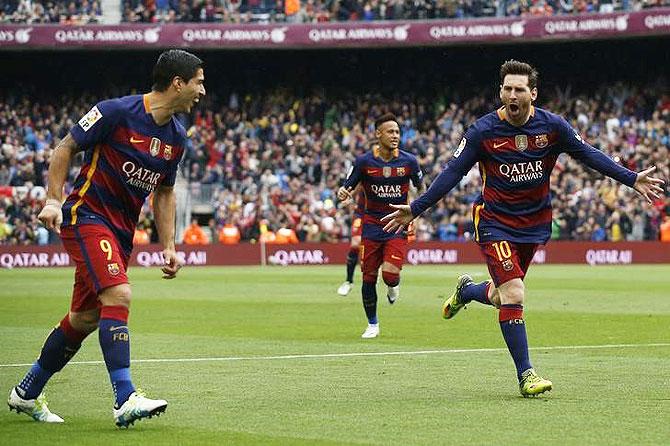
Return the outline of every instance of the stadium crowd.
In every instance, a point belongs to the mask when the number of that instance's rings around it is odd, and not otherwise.
[[[543,16],[561,14],[608,13],[618,11],[634,11],[644,8],[670,5],[669,0],[467,0],[416,0],[412,1],[392,0],[244,0],[237,1],[220,0],[124,0],[124,20],[130,22],[227,22],[238,23],[261,22],[282,22],[295,23],[345,21],[453,19],[479,17],[528,16]]]
[[[86,24],[99,23],[102,15],[102,10],[100,1],[94,0],[2,0],[0,8],[0,23],[22,23],[33,24],[56,23],[71,25],[81,25]]]
[[[124,0],[124,22],[219,22],[240,23],[259,22],[263,23],[276,22],[298,23],[335,21],[414,20],[509,16],[543,16],[560,14],[605,13],[638,10],[645,8],[670,5],[670,0],[416,0],[410,1],[394,0],[197,0]]]
[[[468,124],[496,106],[482,94],[463,101],[447,94],[426,96],[407,94],[394,96],[314,93],[300,96],[281,88],[264,95],[233,93],[224,98],[210,97],[188,126],[191,141],[181,167],[194,204],[206,204],[214,213],[201,216],[202,229],[193,221],[185,241],[235,243],[240,240],[263,240],[271,242],[347,240],[352,207],[336,201],[335,194],[356,155],[367,149],[373,136],[373,119],[388,110],[400,117],[403,149],[417,154],[428,185],[450,158]],[[23,96],[11,95],[0,98],[0,243],[18,244],[47,243],[54,238],[39,225],[36,216],[42,204],[49,155],[56,143],[96,100],[86,95],[36,103]],[[587,140],[633,171],[655,164],[662,178],[670,179],[670,96],[662,83],[630,88],[621,84],[598,88],[589,97],[571,93],[571,89],[551,91],[544,105],[549,109],[566,115]],[[647,240],[670,239],[670,197],[648,206],[631,190],[596,174],[562,154],[553,173],[554,220],[552,238],[578,240]],[[465,241],[472,237],[471,204],[481,189],[480,175],[474,167],[456,189],[432,211],[418,221],[417,240]],[[156,240],[150,205],[146,206],[138,225],[137,244]],[[71,181],[79,169],[75,164],[71,172]]]
[[[544,16],[562,14],[607,13],[618,11],[635,11],[645,8],[670,6],[670,0],[415,0],[411,1],[395,0],[122,0],[122,21],[154,23],[193,22],[260,23],[283,22],[293,23],[347,21],[451,19],[481,17],[526,16]],[[56,23],[78,25],[99,22],[102,14],[101,2],[97,0],[4,0],[0,8],[0,23]]]

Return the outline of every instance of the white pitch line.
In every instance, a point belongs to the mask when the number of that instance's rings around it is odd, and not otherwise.
[[[507,348],[482,348],[478,349],[455,349],[433,350],[405,351],[373,352],[336,353],[328,354],[311,354],[264,356],[231,357],[185,358],[132,359],[131,363],[176,363],[199,362],[217,362],[250,361],[284,360],[293,359],[338,358],[384,356],[403,356],[420,355],[466,353],[507,352]],[[649,343],[645,344],[617,344],[535,347],[528,348],[532,350],[578,350],[624,348],[647,347],[670,347],[670,343]],[[67,364],[80,365],[97,365],[104,364],[104,361],[72,361]],[[14,364],[0,364],[0,368],[32,366],[32,363],[16,363]]]

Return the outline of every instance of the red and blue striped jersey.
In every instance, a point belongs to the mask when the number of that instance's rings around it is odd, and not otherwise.
[[[108,226],[116,236],[126,255],[131,255],[133,235],[145,198],[159,186],[174,186],[178,165],[183,155],[187,136],[184,128],[174,116],[167,124],[160,126],[155,123],[151,114],[147,95],[134,95],[99,102],[69,131],[79,147],[85,152],[83,165],[74,183],[72,192],[67,198],[63,206],[63,227],[87,224],[98,224]]]
[[[362,183],[365,202],[365,207],[363,213],[363,228],[362,237],[369,240],[382,241],[394,238],[405,238],[405,234],[388,233],[383,230],[384,224],[379,220],[385,215],[395,210],[389,204],[407,204],[410,180],[418,190],[422,182],[422,174],[416,157],[409,153],[398,149],[394,151],[392,159],[387,162],[382,159],[377,148],[373,148],[372,150],[358,156],[343,187],[351,189]]]
[[[590,167],[628,186],[633,186],[638,174],[621,166],[600,151],[586,143],[564,118],[539,108],[531,107],[531,116],[523,126],[517,127],[507,121],[503,107],[477,120],[467,131],[449,163],[424,194],[411,203],[412,214],[418,216],[449,192],[471,168],[477,162],[483,182],[481,194],[472,207],[476,241],[484,242],[505,240],[520,243],[546,243],[551,233],[552,210],[550,186],[550,176],[559,155],[565,153],[583,162]]]

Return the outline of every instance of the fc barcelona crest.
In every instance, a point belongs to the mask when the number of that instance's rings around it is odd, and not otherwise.
[[[398,177],[399,176],[405,176],[406,172],[405,171],[405,167],[400,167],[396,169]]]
[[[391,177],[392,173],[392,168],[387,166],[382,168],[382,175],[386,178],[387,178]]]
[[[166,160],[170,160],[172,157],[172,146],[167,144],[165,144],[163,155],[164,159]]]
[[[502,266],[504,270],[505,271],[509,271],[513,270],[514,266],[513,262],[509,259],[507,259],[502,262]]]
[[[526,150],[528,147],[528,139],[526,135],[516,135],[515,138],[515,145],[517,150],[522,151]]]
[[[108,265],[108,271],[110,275],[115,276],[119,274],[120,273],[120,269],[118,263],[111,263],[109,264]]]
[[[156,156],[159,154],[160,150],[161,143],[160,139],[154,137],[151,139],[150,148],[150,152],[151,156]]]
[[[535,137],[535,144],[537,148],[543,148],[547,146],[548,144],[548,136],[545,134],[540,134]]]

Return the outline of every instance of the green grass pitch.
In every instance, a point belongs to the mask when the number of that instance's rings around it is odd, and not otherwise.
[[[71,364],[53,378],[46,390],[51,409],[67,421],[61,425],[43,425],[5,409],[0,411],[0,443],[4,445],[167,444],[329,445],[334,444],[429,445],[531,445],[657,445],[670,443],[670,265],[625,267],[533,266],[527,279],[526,321],[533,363],[540,374],[553,381],[555,390],[533,400],[519,397],[513,364],[502,339],[495,310],[474,303],[449,322],[440,319],[441,293],[450,293],[458,273],[471,272],[479,282],[486,276],[483,265],[406,267],[402,275],[401,300],[392,308],[386,303],[383,285],[379,285],[381,337],[372,341],[359,339],[366,324],[360,300],[360,272],[356,273],[356,287],[346,299],[335,293],[344,276],[344,267],[186,268],[175,281],[161,281],[159,269],[131,269],[134,296],[130,319],[133,381],[151,397],[165,398],[171,403],[162,418],[141,421],[128,430],[118,430],[112,422],[112,394],[95,333],[89,338]],[[48,331],[66,313],[73,276],[71,269],[0,270],[0,389],[3,398],[22,376],[35,358]]]

